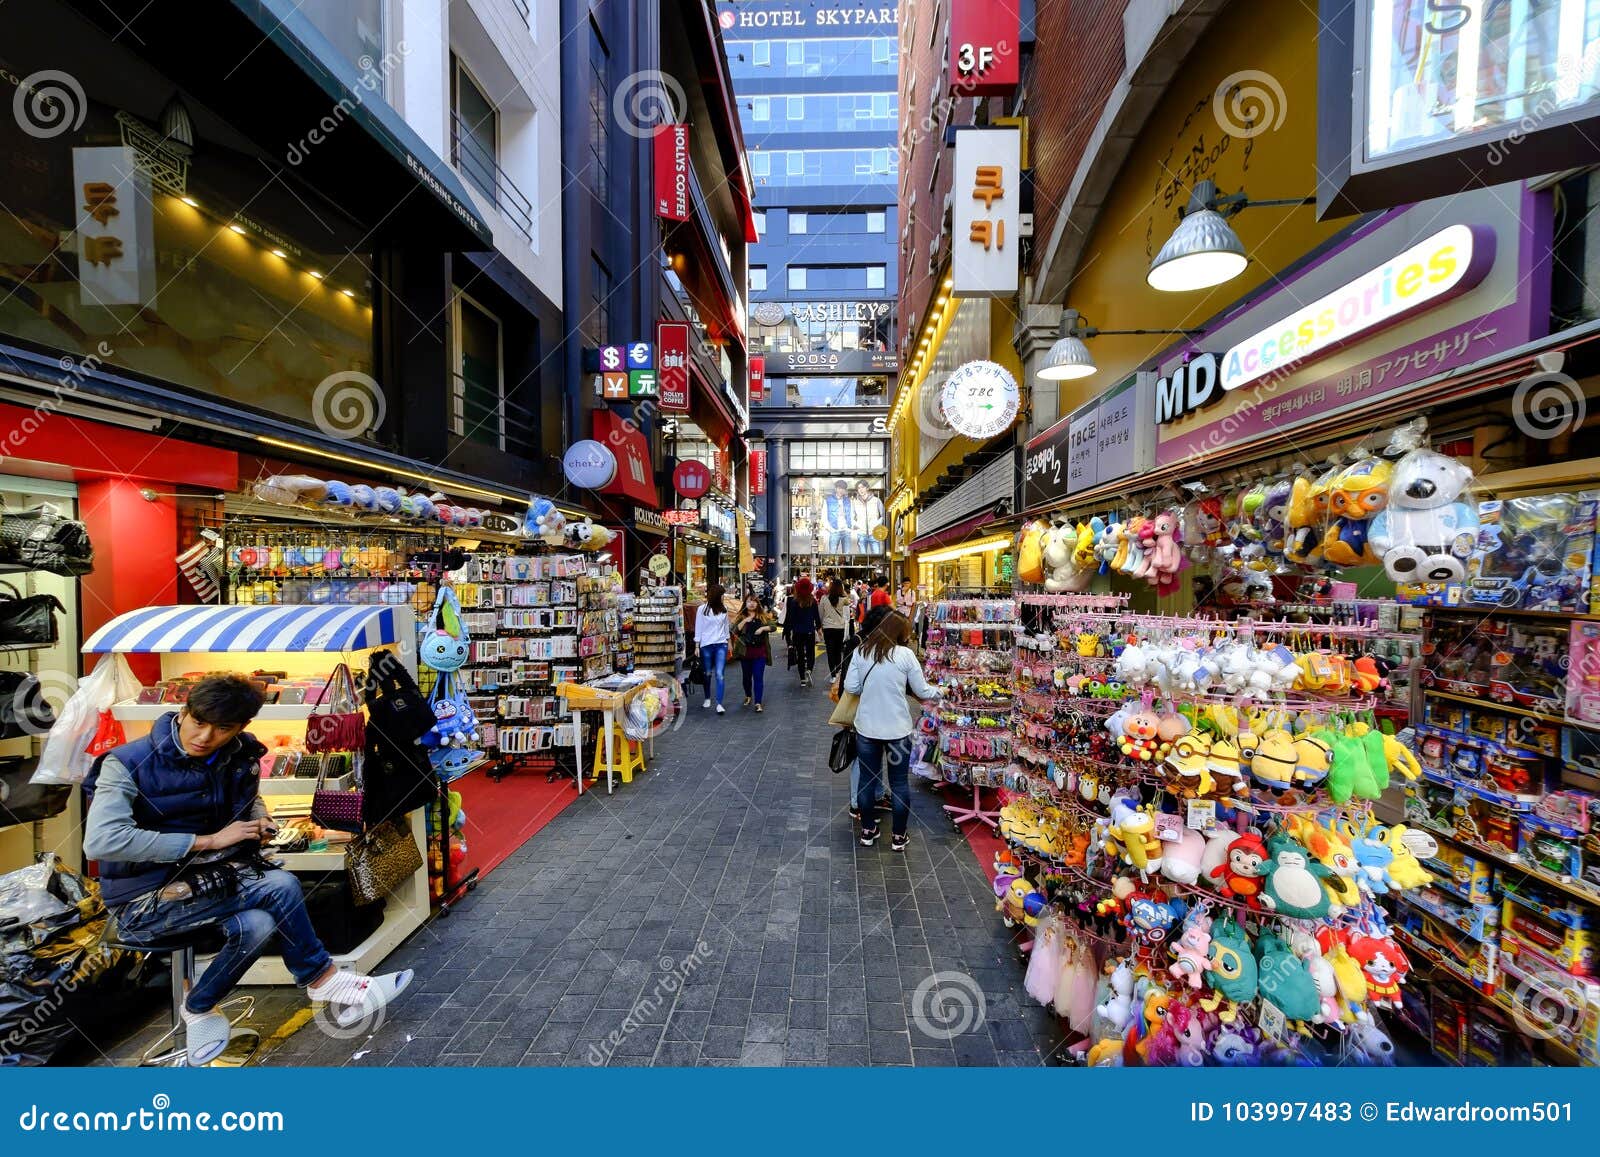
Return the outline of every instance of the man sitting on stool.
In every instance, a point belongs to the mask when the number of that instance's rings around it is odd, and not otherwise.
[[[311,926],[298,879],[262,860],[259,845],[277,831],[259,794],[259,760],[267,749],[244,729],[262,707],[263,695],[243,676],[219,674],[196,683],[183,709],[157,718],[148,736],[118,747],[98,760],[83,784],[90,800],[84,844],[85,856],[96,861],[103,896],[125,944],[158,944],[179,934],[214,925],[226,939],[223,948],[195,982],[183,1005],[188,1063],[198,1067],[216,1058],[228,1043],[232,1025],[215,1008],[261,954],[272,934],[278,933],[286,966],[311,999],[332,1004],[336,1021],[346,1027],[390,1003],[413,979],[410,970],[364,978],[336,967]]]

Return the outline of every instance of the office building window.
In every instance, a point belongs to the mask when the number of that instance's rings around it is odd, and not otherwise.
[[[494,106],[462,65],[457,60],[453,76],[454,87],[453,136],[456,166],[461,175],[490,200],[497,203],[496,184],[498,137],[498,121]]]
[[[750,266],[749,271],[749,289],[751,293],[757,293],[765,291],[767,287],[767,268],[763,266]]]
[[[751,60],[753,65],[759,67],[769,67],[771,63],[771,41],[756,41],[751,44]]]
[[[899,47],[896,37],[829,37],[812,39],[775,39],[726,42],[730,73],[734,79],[778,76],[786,78],[825,77],[840,80],[897,75]]]
[[[786,152],[786,167],[787,175],[792,178],[806,175],[806,155],[803,151],[795,150]]]
[[[590,308],[584,320],[585,344],[593,349],[607,344],[611,332],[609,309],[613,286],[610,271],[597,255],[591,254]]]
[[[860,266],[829,266],[815,265],[809,266],[793,265],[789,267],[791,288],[806,288],[812,290],[864,290],[885,288],[886,272],[884,265]],[[797,273],[802,280],[798,286],[794,280]]]
[[[789,266],[788,271],[788,289],[793,290],[805,290],[807,286],[807,268],[803,266]]]
[[[804,98],[800,96],[788,96],[786,103],[786,118],[791,122],[802,122],[805,117],[805,105]]]
[[[790,211],[788,215],[789,235],[802,235],[808,233],[808,215],[803,212]]]
[[[764,237],[766,233],[766,212],[763,210],[753,210],[753,220],[758,236]]]
[[[609,54],[597,27],[591,18],[590,25],[589,64],[591,74],[589,80],[589,140],[591,172],[591,182],[595,196],[603,202],[609,197],[610,103],[612,88],[609,78]]]
[[[750,154],[752,173],[757,178],[766,178],[770,175],[771,161],[771,153],[754,152]]]
[[[874,149],[844,149],[769,150],[751,154],[753,159],[761,155],[769,159],[764,163],[770,167],[763,183],[774,186],[850,185],[865,176],[878,180],[891,180],[898,175],[898,151],[892,148]]]
[[[886,271],[884,265],[866,267],[866,285],[868,289],[881,289],[885,288]]]
[[[884,233],[886,228],[886,214],[882,211],[868,211],[866,215],[866,232],[871,233]]]
[[[506,448],[504,435],[505,415],[504,378],[500,321],[465,294],[458,291],[455,298],[454,320],[456,364],[452,395],[452,429],[455,434],[471,441],[502,450]]]
[[[751,118],[753,122],[763,123],[770,121],[770,98],[764,97],[755,97],[751,103]]]

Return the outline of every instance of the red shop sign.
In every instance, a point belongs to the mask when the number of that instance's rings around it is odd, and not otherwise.
[[[1020,78],[1020,0],[952,0],[949,21],[949,71],[952,89],[957,95],[974,96],[1007,95],[1018,85]]]
[[[765,356],[755,356],[748,359],[748,399],[750,403],[757,403],[763,401],[765,396]]]
[[[657,338],[659,354],[658,385],[658,402],[661,411],[686,413],[690,411],[689,327],[686,323],[658,323]]]
[[[698,509],[673,509],[661,512],[661,516],[665,524],[671,526],[697,526],[701,518]]]
[[[767,464],[767,450],[752,448],[749,454],[749,489],[752,496],[765,494],[767,490],[766,482]]]
[[[686,222],[689,217],[689,153],[687,124],[668,124],[658,128],[653,140],[654,162],[654,191],[657,215],[662,218]]]
[[[680,496],[687,499],[698,499],[708,491],[711,481],[711,471],[704,463],[693,459],[681,461],[675,469],[673,476],[674,487]]]

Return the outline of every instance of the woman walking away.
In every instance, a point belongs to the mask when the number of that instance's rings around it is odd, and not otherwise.
[[[890,612],[888,607],[880,607],[869,610],[859,633],[853,633],[846,642],[837,676],[830,691],[830,701],[837,703],[842,693],[847,672],[854,654],[864,637],[871,634],[883,617]],[[859,759],[851,768],[849,813],[852,819],[860,819],[860,812],[856,802],[861,778]],[[879,800],[880,806],[887,807],[891,801],[885,789]]]
[[[729,616],[725,607],[723,586],[713,583],[708,586],[706,602],[698,611],[695,624],[695,644],[699,650],[706,683],[706,697],[702,705],[703,710],[712,706],[712,693],[714,685],[716,714],[725,714],[723,704],[725,666],[729,648],[730,632]]]
[[[878,838],[877,804],[880,778],[886,774],[892,798],[893,851],[902,852],[909,843],[909,767],[913,724],[906,698],[909,693],[924,701],[937,698],[941,692],[925,680],[920,661],[910,646],[911,622],[898,612],[890,611],[863,638],[852,659],[843,689],[860,697],[855,721],[860,777],[855,803],[860,813],[860,844],[871,847]]]
[[[732,625],[732,644],[741,664],[745,707],[753,704],[756,712],[763,712],[764,672],[770,660],[770,635],[776,628],[775,616],[763,608],[757,595],[749,594]]]
[[[811,685],[811,671],[814,665],[817,633],[820,627],[820,616],[809,579],[800,579],[789,601],[783,625],[784,633],[798,653],[800,686],[807,687]]]
[[[830,682],[835,680],[841,669],[845,636],[849,621],[849,602],[842,582],[836,577],[830,581],[827,593],[818,606],[820,620],[827,658]]]

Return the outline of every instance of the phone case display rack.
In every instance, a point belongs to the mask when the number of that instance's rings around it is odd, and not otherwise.
[[[1009,598],[942,599],[930,604],[925,646],[925,674],[942,692],[937,704],[925,707],[921,728],[938,736],[929,766],[937,783],[972,789],[972,804],[944,804],[944,810],[958,829],[962,823],[977,822],[996,829],[1000,813],[984,807],[982,790],[1001,786],[1011,755],[1011,674],[1017,618],[1016,603]]]
[[[1017,661],[1016,758],[1004,796],[999,829],[1010,848],[997,855],[996,904],[1006,922],[1031,928],[1028,989],[1056,1007],[1080,1039],[1073,1055],[1088,1064],[1320,1063],[1392,1063],[1393,1047],[1377,1014],[1400,1009],[1412,964],[1401,945],[1403,933],[1376,899],[1427,887],[1433,879],[1421,862],[1437,842],[1402,825],[1379,825],[1371,810],[1390,782],[1420,774],[1404,738],[1373,729],[1381,682],[1368,650],[1376,626],[1169,618],[1030,601],[1025,595]]]
[[[570,553],[523,555],[479,551],[469,559],[455,588],[471,643],[468,661],[462,670],[469,701],[484,727],[484,746],[498,757],[488,773],[498,780],[519,766],[544,771],[549,780],[561,772],[561,752],[573,748],[572,717],[563,707],[555,689],[560,684],[610,674],[618,657],[632,655],[622,647],[623,615],[615,571],[594,555]]]
[[[634,615],[634,657],[636,666],[642,670],[655,670],[676,677],[684,654],[685,638],[683,607],[683,589],[678,586],[658,586],[643,588],[637,597]]]
[[[252,518],[229,518],[223,522],[221,547],[224,559],[222,602],[241,605],[409,605],[421,616],[431,608],[445,569],[445,555],[452,541],[441,528],[377,530],[359,526],[331,527],[313,524],[263,522]]]

